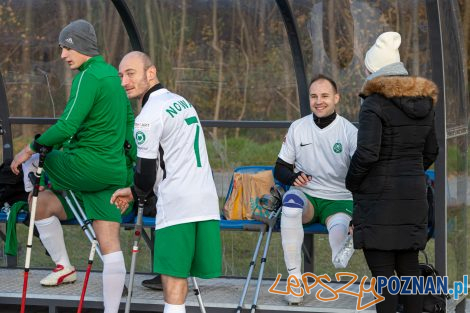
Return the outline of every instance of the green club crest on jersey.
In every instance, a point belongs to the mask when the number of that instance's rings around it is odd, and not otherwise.
[[[342,144],[338,142],[336,143],[335,143],[333,147],[333,151],[336,153],[341,153],[343,149],[342,148]]]
[[[137,131],[135,136],[137,144],[140,145],[141,145],[145,142],[146,138],[145,133],[141,131]]]

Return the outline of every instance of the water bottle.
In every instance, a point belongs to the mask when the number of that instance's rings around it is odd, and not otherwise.
[[[344,243],[342,248],[340,250],[336,255],[333,262],[336,268],[345,268],[347,265],[354,252],[353,241],[352,235],[348,235]]]
[[[6,218],[8,221],[8,219],[10,212],[10,207],[11,207],[9,203],[7,202],[5,202],[3,207],[1,208],[1,212],[6,214]]]

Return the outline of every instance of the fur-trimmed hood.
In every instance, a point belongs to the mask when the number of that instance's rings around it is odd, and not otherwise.
[[[427,115],[432,109],[433,104],[437,103],[438,95],[438,89],[435,83],[427,79],[421,77],[403,76],[381,76],[366,82],[360,95],[361,97],[366,98],[373,94],[379,94],[389,99],[409,116],[413,118],[421,118]]]

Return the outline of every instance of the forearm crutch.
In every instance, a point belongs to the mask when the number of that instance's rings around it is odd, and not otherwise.
[[[195,277],[191,277],[193,285],[193,290],[195,295],[196,295],[200,308],[201,313],[206,313],[206,312],[202,299],[198,285]]]
[[[77,313],[81,313],[86,292],[88,282],[93,262],[94,256],[97,246],[97,241],[95,238],[92,242],[92,246],[90,252],[88,260],[88,264],[84,280],[80,299],[79,304],[77,311]]]
[[[257,244],[250,263],[249,270],[240,301],[236,311],[236,313],[241,313],[252,275],[262,242],[265,233],[268,226],[271,232],[276,223],[278,217],[280,213],[282,204],[282,198],[285,191],[281,186],[275,185],[277,186],[272,187],[269,195],[264,195],[259,201],[260,206],[270,213],[268,218],[256,215],[253,215],[253,218],[259,221],[263,222],[263,224],[258,224],[254,225],[252,224],[244,225],[243,229],[252,231],[259,230],[260,232]],[[261,260],[263,269],[267,251],[265,247],[265,254]],[[266,246],[269,246],[270,234],[266,241]],[[262,275],[261,270],[259,275]]]
[[[74,194],[71,190],[69,193],[72,197],[74,199],[75,205],[70,200],[66,191],[64,191],[63,195],[66,201],[74,216],[90,241],[92,245],[90,251],[87,268],[84,280],[80,299],[77,311],[77,313],[81,313],[86,292],[87,286],[93,263],[95,251],[97,251],[101,259],[102,259],[101,253],[98,247],[98,243],[96,237],[96,235],[92,227],[91,222],[87,218],[85,213],[81,207]]]
[[[263,237],[266,231],[266,224],[262,224],[260,225],[246,225],[245,224],[244,229],[249,230],[255,230],[259,229],[260,231],[257,244],[251,261],[249,266],[249,270],[242,293],[240,301],[236,311],[236,313],[241,313],[243,305],[251,279],[251,278],[255,265],[259,252]]]
[[[25,312],[26,295],[27,291],[28,279],[32,247],[33,235],[38,196],[40,183],[40,179],[43,171],[44,162],[47,152],[46,148],[41,148],[38,167],[35,175],[36,179],[34,183],[34,187],[32,196],[32,200],[29,225],[27,243],[26,256],[24,270],[24,276],[22,296],[21,309],[21,313]]]
[[[91,221],[87,218],[85,213],[76,198],[72,191],[63,191],[62,195],[66,201],[74,216],[77,221],[92,245],[95,240],[97,244],[96,235],[92,226]],[[103,259],[102,254],[98,244],[95,245],[96,252],[99,256],[102,261]],[[73,204],[68,195],[70,195],[74,199],[75,205]]]
[[[271,212],[268,220],[263,219],[265,218],[259,219],[268,224],[269,227],[264,249],[264,252],[261,261],[260,269],[256,288],[252,306],[251,307],[251,313],[255,313],[257,306],[257,302],[261,286],[264,269],[269,248],[269,245],[272,234],[273,229],[281,212],[280,206],[276,211]]]
[[[141,237],[142,227],[142,219],[145,201],[145,197],[138,197],[138,207],[137,220],[134,229],[134,240],[133,244],[132,253],[131,265],[130,270],[129,285],[126,304],[125,309],[125,313],[129,313],[130,309],[133,287],[134,278],[137,252],[139,252],[139,247],[138,245]]]

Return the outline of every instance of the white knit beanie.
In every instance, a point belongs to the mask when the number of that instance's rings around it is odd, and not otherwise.
[[[367,51],[364,62],[366,67],[372,74],[381,68],[390,64],[400,62],[400,55],[398,49],[401,43],[401,37],[399,33],[395,32],[385,32],[380,35],[377,39],[374,45]]]

